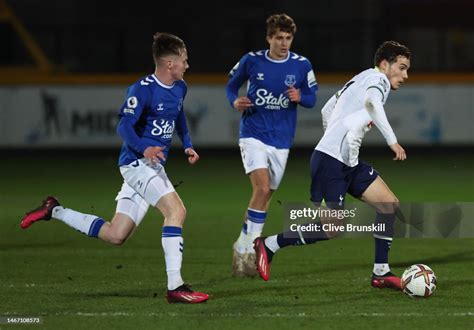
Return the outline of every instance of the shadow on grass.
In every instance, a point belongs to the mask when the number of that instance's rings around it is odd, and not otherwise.
[[[28,250],[33,250],[33,251],[38,248],[49,248],[68,247],[72,244],[71,243],[70,241],[57,241],[55,242],[36,242],[32,243],[10,244],[0,244],[0,249],[1,251]]]
[[[360,269],[367,269],[368,273],[368,276],[371,275],[372,259],[368,260],[363,263],[356,263],[338,262],[327,267],[326,260],[324,265],[318,265],[317,261],[308,259],[308,266],[302,272],[298,266],[295,271],[284,271],[292,278],[298,276],[302,277],[306,276],[331,273],[332,272],[345,272]],[[474,261],[474,251],[465,251],[446,255],[445,255],[420,259],[411,259],[401,262],[391,262],[390,265],[393,268],[406,268],[411,265],[420,263],[428,265],[433,268],[437,265],[470,262]],[[275,263],[277,268],[285,267],[285,265]],[[291,265],[291,261],[287,265],[289,269]],[[314,267],[310,266],[314,263]]]
[[[424,258],[422,260],[418,259],[410,259],[406,261],[400,262],[391,263],[391,266],[396,267],[407,267],[414,264],[421,263],[429,265],[430,267],[434,265],[441,264],[447,264],[463,262],[467,261],[472,263],[474,260],[474,251],[465,251],[446,255]]]

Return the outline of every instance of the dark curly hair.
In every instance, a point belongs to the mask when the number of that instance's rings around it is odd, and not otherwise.
[[[266,21],[267,29],[267,36],[270,37],[274,35],[278,30],[289,33],[294,35],[297,29],[294,20],[289,16],[285,14],[275,14],[268,17]]]
[[[405,46],[395,41],[385,41],[377,50],[374,57],[374,65],[379,66],[381,62],[385,59],[391,64],[397,61],[397,56],[403,56],[410,60],[411,55],[410,50]]]

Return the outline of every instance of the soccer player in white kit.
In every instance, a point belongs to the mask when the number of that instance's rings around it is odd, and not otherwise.
[[[377,212],[375,223],[385,225],[385,231],[374,233],[375,245],[375,257],[371,285],[375,287],[401,289],[401,280],[391,273],[388,261],[388,253],[392,242],[395,214],[399,201],[374,168],[358,159],[359,151],[364,135],[375,125],[383,135],[389,147],[395,154],[394,160],[406,160],[406,152],[400,145],[386,117],[384,106],[391,89],[396,91],[407,78],[411,55],[408,48],[394,41],[386,41],[377,49],[374,60],[375,67],[364,71],[355,76],[324,105],[322,112],[324,134],[314,150],[311,160],[311,199],[317,206],[324,200],[329,209],[343,209],[345,194],[347,193],[373,206]],[[257,256],[257,264],[260,275],[265,280],[269,280],[271,261],[275,252],[285,246],[311,244],[334,237],[338,233],[326,231],[317,236],[310,232],[299,232],[298,238],[288,238],[293,236],[283,233],[265,238],[261,237],[255,240],[255,248]],[[320,219],[324,222],[329,219]]]
[[[186,210],[183,203],[166,174],[164,166],[175,130],[179,136],[190,164],[195,164],[199,158],[198,154],[194,151],[188,131],[183,105],[187,90],[187,86],[183,79],[185,71],[189,68],[187,52],[184,42],[176,36],[166,33],[157,33],[154,37],[152,49],[153,57],[156,66],[154,73],[143,77],[128,88],[127,97],[119,113],[120,119],[116,130],[123,140],[118,163],[120,171],[124,179],[122,187],[116,198],[117,203],[116,212],[110,223],[95,215],[83,213],[61,206],[56,198],[48,196],[40,207],[27,213],[21,220],[21,227],[25,229],[40,220],[56,219],[87,235],[115,245],[121,245],[129,238],[145,216],[150,206],[157,209],[164,217],[162,232],[162,240],[168,281],[166,297],[169,303],[202,303],[210,297],[205,293],[194,291],[181,278],[181,268],[184,248],[182,230],[186,214]]]

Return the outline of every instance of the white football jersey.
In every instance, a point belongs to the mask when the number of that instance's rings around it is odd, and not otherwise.
[[[358,162],[359,149],[365,134],[375,124],[385,137],[389,145],[396,143],[397,141],[392,129],[389,124],[383,109],[367,109],[366,103],[367,91],[372,89],[377,90],[376,96],[381,98],[381,105],[385,104],[390,91],[390,83],[385,74],[381,73],[377,68],[372,68],[364,71],[355,76],[325,104],[322,110],[323,120],[323,125],[325,128],[325,132],[315,149],[325,153],[337,159],[350,167],[356,166]]]

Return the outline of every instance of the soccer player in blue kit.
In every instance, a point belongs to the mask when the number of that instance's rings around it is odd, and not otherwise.
[[[167,176],[164,166],[175,129],[180,138],[190,164],[195,164],[199,158],[191,143],[183,107],[183,103],[187,90],[187,86],[183,79],[185,71],[189,68],[186,46],[180,38],[167,33],[155,33],[152,50],[155,67],[155,72],[141,79],[129,87],[126,100],[121,109],[117,131],[123,140],[118,163],[124,182],[116,198],[116,212],[110,223],[95,215],[86,214],[61,206],[56,198],[49,195],[40,207],[27,213],[22,219],[21,227],[25,229],[36,221],[54,218],[91,237],[96,237],[111,244],[122,245],[143,219],[150,205],[160,211],[164,217],[164,224],[162,228],[162,239],[168,280],[166,297],[169,303],[199,303],[208,300],[208,294],[194,291],[182,280],[181,271],[183,248],[182,229],[186,214],[186,209]]]
[[[245,172],[249,176],[252,187],[252,194],[239,237],[233,246],[233,262],[232,271],[235,276],[256,276],[257,272],[253,242],[262,232],[272,194],[278,188],[283,176],[289,152],[295,133],[298,105],[309,108],[313,107],[316,102],[317,83],[311,64],[308,59],[290,51],[296,29],[293,19],[285,14],[277,14],[269,17],[266,22],[267,26],[266,39],[269,45],[269,49],[249,53],[243,56],[230,72],[230,78],[226,87],[227,97],[232,107],[242,113],[240,123],[239,145]],[[238,96],[239,88],[248,80],[246,96]]]
[[[372,206],[376,211],[375,224],[382,228],[373,232],[375,254],[371,284],[375,288],[401,289],[401,280],[391,272],[388,261],[388,256],[393,238],[395,216],[399,202],[397,198],[373,167],[359,160],[359,151],[364,135],[375,125],[382,134],[388,146],[395,154],[394,160],[402,161],[406,159],[406,152],[398,142],[385,113],[384,106],[391,90],[397,90],[408,77],[411,54],[408,48],[395,41],[385,41],[377,50],[374,57],[374,67],[363,71],[354,77],[326,103],[322,110],[324,134],[314,150],[311,160],[311,200],[317,205],[324,200],[330,210],[343,210],[345,195],[348,193]],[[258,269],[261,277],[265,280],[269,280],[271,263],[274,255],[279,249],[289,246],[310,244],[329,239],[337,235],[334,231],[324,229],[318,233],[298,231],[298,235],[293,235],[289,232],[262,238],[256,238],[255,243]],[[320,228],[324,228],[321,224],[333,223],[334,219],[321,217],[321,221],[315,224]]]

